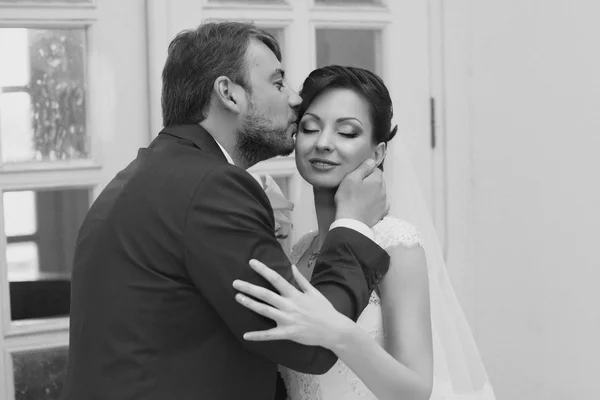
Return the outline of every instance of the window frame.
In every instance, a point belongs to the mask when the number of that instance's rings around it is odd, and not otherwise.
[[[97,59],[95,26],[97,18],[94,0],[87,3],[74,4],[59,2],[50,4],[28,3],[8,3],[0,1],[0,9],[2,13],[0,20],[0,28],[71,29],[83,29],[85,36],[83,72],[85,90],[86,136],[90,147],[90,151],[87,159],[60,161],[41,161],[6,163],[0,162],[0,249],[4,249],[0,255],[0,290],[1,334],[0,345],[4,348],[23,337],[31,338],[53,332],[57,334],[68,335],[69,316],[62,317],[12,321],[10,313],[11,305],[8,269],[5,250],[9,240],[4,229],[4,209],[3,192],[8,191],[54,189],[52,190],[85,188],[90,190],[92,197],[89,204],[97,196],[102,179],[102,141],[95,123],[99,103],[91,95],[100,85],[97,78],[96,59]],[[8,384],[10,393],[15,389]]]
[[[55,332],[51,332],[32,337],[23,336],[15,338],[0,350],[0,365],[4,364],[3,373],[0,373],[0,383],[4,383],[1,387],[5,388],[5,399],[15,399],[14,366],[14,356],[23,353],[34,351],[40,351],[58,349],[69,346],[68,336]]]
[[[86,137],[90,146],[88,158],[63,161],[37,161],[6,163],[1,158],[2,143],[0,140],[0,177],[5,174],[29,172],[43,172],[54,171],[58,173],[67,170],[79,171],[89,169],[101,169],[100,140],[93,123],[92,109],[90,92],[95,89],[94,83],[91,78],[94,69],[91,58],[95,49],[92,41],[94,34],[94,19],[78,20],[55,20],[7,19],[3,17],[0,21],[0,29],[5,28],[60,29],[83,29],[85,35],[84,60],[83,71],[85,91],[86,117]]]

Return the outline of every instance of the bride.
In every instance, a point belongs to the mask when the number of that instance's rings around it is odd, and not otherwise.
[[[303,374],[280,366],[290,400],[412,399],[428,399],[495,400],[494,394],[471,333],[451,286],[437,238],[408,159],[404,154],[395,153],[391,178],[393,192],[398,194],[391,207],[394,216],[388,215],[373,227],[375,241],[390,254],[390,271],[379,280],[367,306],[356,323],[339,313],[309,282],[319,251],[335,215],[335,193],[342,179],[369,157],[382,169],[388,143],[394,136],[397,128],[391,129],[392,105],[388,91],[381,79],[369,71],[353,67],[330,66],[314,70],[303,83],[300,119],[295,150],[297,167],[303,178],[313,186],[318,229],[302,237],[294,247],[291,256],[298,289],[257,260],[250,261],[251,267],[273,285],[278,294],[243,281],[235,281],[234,286],[239,292],[236,298],[242,305],[276,322],[278,326],[268,331],[246,333],[245,340],[291,340],[308,345],[319,345],[334,352],[340,359],[331,370],[320,376]]]

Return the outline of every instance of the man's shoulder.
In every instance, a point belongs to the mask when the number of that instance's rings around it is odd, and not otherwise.
[[[188,185],[198,183],[208,174],[225,174],[227,170],[235,167],[227,162],[223,157],[218,157],[208,152],[194,146],[190,143],[179,143],[174,139],[167,137],[162,143],[158,141],[147,148],[141,149],[136,160],[140,165],[140,172],[145,173],[155,174],[156,179],[176,179],[179,181],[185,181]]]
[[[137,187],[139,183],[147,187],[159,187],[168,191],[171,196],[183,200],[191,197],[200,202],[217,197],[229,197],[233,196],[251,198],[259,198],[266,197],[262,188],[253,176],[245,170],[227,162],[224,157],[218,157],[191,144],[179,142],[167,137],[164,143],[157,143],[153,146],[141,150],[130,171],[131,179],[138,182],[130,187]]]
[[[268,202],[266,194],[258,181],[249,173],[243,169],[230,164],[212,165],[206,169],[202,177],[198,182],[197,187],[197,191],[205,193],[207,191],[214,192],[217,196],[221,195],[234,196],[238,200],[245,198],[259,198]]]

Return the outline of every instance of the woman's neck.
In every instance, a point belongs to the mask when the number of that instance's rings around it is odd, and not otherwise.
[[[313,188],[315,207],[318,226],[318,242],[314,244],[319,250],[323,243],[331,225],[335,220],[336,211],[335,198],[336,189],[329,189]]]

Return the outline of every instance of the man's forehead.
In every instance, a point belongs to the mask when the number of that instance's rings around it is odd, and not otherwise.
[[[252,39],[249,44],[246,54],[249,66],[252,69],[260,70],[260,72],[270,75],[277,72],[283,72],[282,65],[270,48],[258,40]]]

